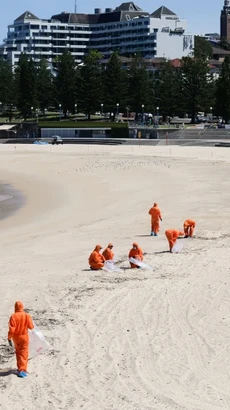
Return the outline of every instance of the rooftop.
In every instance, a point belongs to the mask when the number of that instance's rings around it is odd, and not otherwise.
[[[140,17],[146,17],[150,16],[153,18],[162,18],[162,16],[176,16],[176,14],[163,5],[150,15],[150,13],[144,11],[138,6],[133,2],[124,2],[113,10],[108,9],[104,12],[100,12],[100,8],[93,14],[73,13],[63,12],[52,16],[51,20],[57,20],[65,24],[96,24],[113,22],[120,21],[125,21]],[[39,18],[29,11],[26,11],[15,20],[15,22],[23,21],[28,20],[39,20]]]
[[[156,10],[156,11],[151,14],[151,17],[157,18],[161,18],[163,16],[175,16],[177,15],[166,7],[165,6],[161,6],[161,7]]]
[[[39,18],[34,15],[34,14],[29,11],[27,11],[25,12],[16,19],[15,21],[33,20],[39,20]]]

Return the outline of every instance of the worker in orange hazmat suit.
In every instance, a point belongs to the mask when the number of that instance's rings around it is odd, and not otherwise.
[[[185,238],[192,237],[194,233],[194,230],[196,225],[195,221],[191,219],[187,219],[184,223],[184,230]]]
[[[102,254],[104,257],[106,261],[112,261],[114,258],[114,254],[112,250],[113,248],[113,244],[109,243],[107,247],[103,252]]]
[[[158,203],[154,203],[153,207],[149,210],[149,215],[151,215],[151,236],[158,236],[158,232],[159,232],[160,225],[159,221],[162,220],[161,212],[157,204]]]
[[[141,249],[138,245],[137,243],[133,243],[133,246],[129,253],[129,258],[131,258],[131,257],[141,261],[143,261],[143,253]],[[130,262],[131,269],[132,268],[139,268],[138,266]]]
[[[172,251],[172,249],[177,240],[178,237],[183,236],[184,236],[184,232],[178,230],[172,229],[168,229],[170,230],[166,230],[165,233],[166,236],[169,244],[169,249],[171,253]]]
[[[9,322],[8,341],[12,348],[12,340],[13,340],[15,348],[17,364],[18,373],[18,377],[23,378],[27,377],[27,370],[29,351],[29,340],[28,329],[33,329],[34,325],[32,319],[30,315],[24,311],[24,307],[21,301],[15,302],[15,313],[11,315]]]
[[[91,254],[89,258],[89,264],[91,269],[94,270],[99,270],[103,268],[105,260],[104,256],[99,252],[103,249],[102,248],[100,245],[97,245],[94,250]]]

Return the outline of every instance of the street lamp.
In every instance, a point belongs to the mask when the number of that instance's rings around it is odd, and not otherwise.
[[[77,109],[78,105],[79,104],[75,103],[75,110],[76,120],[77,122]]]
[[[101,103],[101,116],[103,116],[103,109],[104,105],[105,104]]]
[[[157,124],[159,124],[159,107],[156,107],[157,111]]]
[[[31,107],[32,120],[33,122],[33,111],[34,107]]]
[[[142,104],[142,124],[144,121],[144,104]]]
[[[116,104],[117,110],[116,115],[118,118],[119,110],[119,103]]]
[[[211,117],[211,122],[213,118],[213,114],[212,110],[213,112],[213,107],[210,107]]]
[[[59,104],[59,110],[60,120],[61,122],[61,112],[62,106],[63,105]]]

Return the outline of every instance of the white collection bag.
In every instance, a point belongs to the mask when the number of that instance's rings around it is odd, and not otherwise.
[[[122,271],[119,267],[115,265],[113,260],[109,261],[105,261],[103,269],[104,270],[108,272],[122,272]]]
[[[32,358],[47,351],[50,347],[44,336],[38,327],[34,324],[34,328],[35,329],[27,331],[29,332],[29,358]]]
[[[172,249],[172,253],[180,253],[182,251],[183,247],[183,241],[179,241],[179,242],[177,241],[174,245]]]
[[[128,259],[130,260],[129,261],[134,264],[145,270],[153,270],[153,268],[149,265],[148,265],[145,263],[139,260],[132,257]]]

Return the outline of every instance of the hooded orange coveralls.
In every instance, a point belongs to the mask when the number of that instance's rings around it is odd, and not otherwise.
[[[103,255],[106,261],[111,260],[115,259],[114,258],[114,254],[112,250],[113,246],[111,243],[109,243],[107,248],[103,251],[102,255]]]
[[[100,252],[102,248],[100,245],[97,245],[94,250],[91,254],[89,258],[89,263],[90,267],[94,270],[98,270],[102,268],[104,265],[105,259],[104,257]]]
[[[29,353],[29,342],[28,329],[33,329],[34,327],[33,322],[31,316],[24,311],[24,307],[21,301],[15,302],[15,313],[10,317],[9,324],[8,340],[13,340],[16,352],[17,366],[19,372],[27,372],[28,359]]]
[[[160,220],[162,220],[161,212],[159,208],[158,207],[157,203],[154,203],[154,205],[149,211],[149,215],[151,215],[151,231],[155,233],[153,234],[157,234],[159,231],[160,226],[159,221]]]
[[[192,237],[194,233],[194,231],[196,224],[194,220],[190,219],[189,219],[184,222],[184,233],[186,237]]]
[[[129,258],[133,257],[134,258],[138,260],[143,261],[143,253],[141,249],[138,245],[137,243],[133,243],[133,246],[137,247],[135,248],[137,249],[132,248],[129,253]],[[138,266],[130,262],[131,269],[132,268],[138,268]]]
[[[170,229],[165,231],[165,234],[167,238],[169,245],[170,252],[171,252],[173,247],[176,242],[177,238],[180,236],[184,236],[184,232],[178,230]]]

